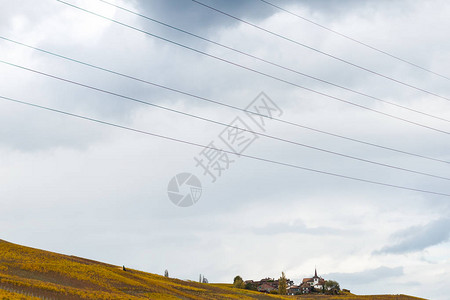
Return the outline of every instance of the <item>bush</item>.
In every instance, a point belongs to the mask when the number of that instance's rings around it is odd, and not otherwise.
[[[234,278],[233,283],[233,287],[235,288],[244,289],[246,286],[244,281],[243,280],[241,276],[238,275]]]

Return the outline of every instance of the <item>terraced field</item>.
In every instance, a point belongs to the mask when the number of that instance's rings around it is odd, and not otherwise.
[[[0,240],[0,299],[125,299],[306,299],[331,299],[398,300],[417,300],[417,298],[402,295],[370,296],[345,295],[339,296],[288,296],[268,295],[252,291],[235,289],[229,284],[205,284],[168,278],[162,276],[130,269],[123,271],[121,267],[77,257],[64,255],[22,246]]]

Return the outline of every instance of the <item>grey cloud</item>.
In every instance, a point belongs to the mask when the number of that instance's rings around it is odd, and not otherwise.
[[[180,0],[170,1],[158,0],[156,1],[140,1],[139,4],[145,12],[155,17],[167,22],[175,22],[180,27],[192,29],[216,29],[219,27],[229,26],[237,21],[217,13],[192,1]],[[215,2],[208,1],[204,1],[205,4],[216,7],[239,17],[249,17],[252,19],[260,19],[269,16],[273,10],[265,5],[258,3],[260,1],[232,1],[220,0]]]
[[[424,226],[414,226],[398,232],[391,237],[399,242],[386,246],[380,250],[375,252],[375,254],[385,253],[400,254],[424,250],[425,248],[448,241],[450,237],[450,218],[444,218],[431,222]]]
[[[255,228],[253,230],[256,234],[265,235],[273,235],[289,233],[300,234],[325,235],[341,235],[349,232],[350,231],[338,229],[330,227],[309,227],[300,220],[296,220],[293,225],[286,223],[272,223],[268,225],[263,227]]]
[[[47,150],[58,147],[66,147],[84,150],[89,146],[104,140],[108,134],[104,127],[94,126],[86,122],[59,118],[44,112],[37,112],[34,117],[27,120],[10,118],[0,120],[0,147],[18,150],[28,152]],[[46,118],[45,122],[41,121]],[[13,132],[10,128],[14,128]]]
[[[344,286],[350,286],[359,284],[363,284],[372,283],[376,281],[388,278],[397,277],[404,275],[403,267],[390,267],[382,266],[375,269],[371,269],[359,272],[351,273],[333,273],[325,274],[324,277],[340,282]]]
[[[230,26],[239,22],[236,20],[226,16],[192,1],[180,0],[167,1],[163,0],[157,0],[155,1],[139,1],[138,4],[142,10],[150,14],[155,18],[159,17],[169,22],[175,22],[183,28],[207,30],[212,32],[218,28]],[[281,11],[261,1],[254,0],[248,1],[237,1],[217,0],[213,1],[201,0],[200,2],[223,11],[239,18],[242,18],[248,21],[257,21],[266,18]],[[306,1],[307,0],[300,1],[285,0],[281,1],[271,1],[276,5],[289,9],[291,4],[297,4],[316,12],[322,14],[334,17],[338,17],[349,13],[360,6],[369,5],[366,3],[362,4],[361,1],[354,0],[348,1],[343,6],[341,1],[336,0]],[[368,3],[377,3],[371,1]]]

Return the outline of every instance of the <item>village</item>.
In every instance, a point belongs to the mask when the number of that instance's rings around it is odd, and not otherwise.
[[[284,273],[280,279],[269,278],[265,278],[258,281],[248,280],[240,282],[242,279],[237,275],[234,281],[234,286],[247,289],[254,290],[265,293],[277,294],[280,293],[280,287],[281,281],[285,281],[285,292],[282,294],[291,295],[295,295],[315,293],[326,294],[339,294],[341,291],[339,284],[335,281],[331,280],[327,280],[317,275],[317,269],[315,269],[313,277],[305,278],[296,286],[293,281],[284,277]],[[343,289],[344,292],[350,292],[349,290]]]

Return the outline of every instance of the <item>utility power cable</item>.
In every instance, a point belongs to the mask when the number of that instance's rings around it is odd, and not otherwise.
[[[312,79],[316,81],[330,85],[353,93],[362,96],[394,106],[400,108],[420,114],[446,122],[450,122],[450,120],[442,117],[437,116],[399,104],[373,96],[363,92],[359,91],[313,76],[289,67],[284,66],[278,63],[272,61],[246,52],[235,48],[201,36],[180,28],[158,20],[139,13],[108,1],[104,0],[97,0],[111,6],[153,22],[172,29],[194,37],[220,47],[265,63],[293,73],[299,75]]]
[[[450,178],[422,172],[387,164],[377,162],[361,158],[354,156],[336,152],[317,147],[270,135],[234,126],[221,122],[185,112],[160,105],[132,97],[113,92],[90,85],[84,84],[47,73],[8,62],[0,60],[0,63],[6,64],[24,70],[38,74],[61,81],[72,84],[103,93],[125,99],[126,100],[136,102],[168,111],[215,124],[241,131],[249,132],[253,134],[265,137],[271,139],[307,148],[314,150],[363,162],[402,171],[416,174],[450,181]]]
[[[351,62],[347,60],[341,58],[329,53],[322,51],[318,49],[282,35],[269,30],[250,22],[237,17],[221,10],[196,0],[191,0],[191,1],[209,9],[236,20],[255,28],[282,39],[302,47],[309,49],[313,51],[321,54],[359,69],[377,76],[384,78],[402,85],[445,100],[450,101],[450,98],[446,97],[424,89],[416,86],[388,76]]]
[[[354,42],[359,44],[370,49],[383,54],[390,57],[407,64],[445,79],[450,80],[450,78],[446,76],[412,62],[398,56],[376,47],[368,44],[350,36],[337,31],[330,28],[296,13],[273,3],[265,0],[258,0],[269,5],[277,9],[285,12],[296,17],[312,24],[330,32],[337,35]]]
[[[149,32],[127,24],[118,21],[104,16],[91,11],[66,2],[59,0],[55,0],[57,1],[80,10],[102,18],[110,21],[125,27],[138,31],[145,34],[159,39],[204,55],[215,59],[241,68],[255,73],[299,88],[344,103],[367,110],[392,118],[399,120],[434,131],[446,134],[450,134],[450,132],[416,122],[387,113],[346,100],[309,88],[300,85],[277,77],[240,64],[219,57],[191,47],[182,44],[160,36],[153,34]]]
[[[184,91],[139,78],[88,63],[66,56],[32,46],[0,36],[1,39],[38,51],[66,60],[116,75],[129,79],[167,90],[204,101],[235,110],[241,111],[250,114],[263,118],[267,118],[285,124],[323,134],[343,139],[378,148],[404,154],[425,159],[449,164],[450,162],[409,152],[388,147],[377,144],[367,142],[340,135],[317,129],[289,121],[270,116],[268,116],[251,111],[232,105],[208,98],[203,97]]]
[[[229,154],[235,154],[234,152],[220,149],[190,141],[159,134],[113,123],[81,115],[68,112],[45,106],[43,106],[27,102],[0,95],[0,99],[7,101],[29,106],[81,119],[126,130],[175,142],[189,145],[197,147],[210,149]],[[295,164],[287,163],[266,158],[244,154],[240,154],[240,157],[243,157],[272,164],[298,169],[330,176],[342,178],[350,180],[368,183],[375,185],[388,187],[405,190],[441,196],[450,197],[450,194],[439,192],[409,187],[382,182],[339,174],[305,167]]]

